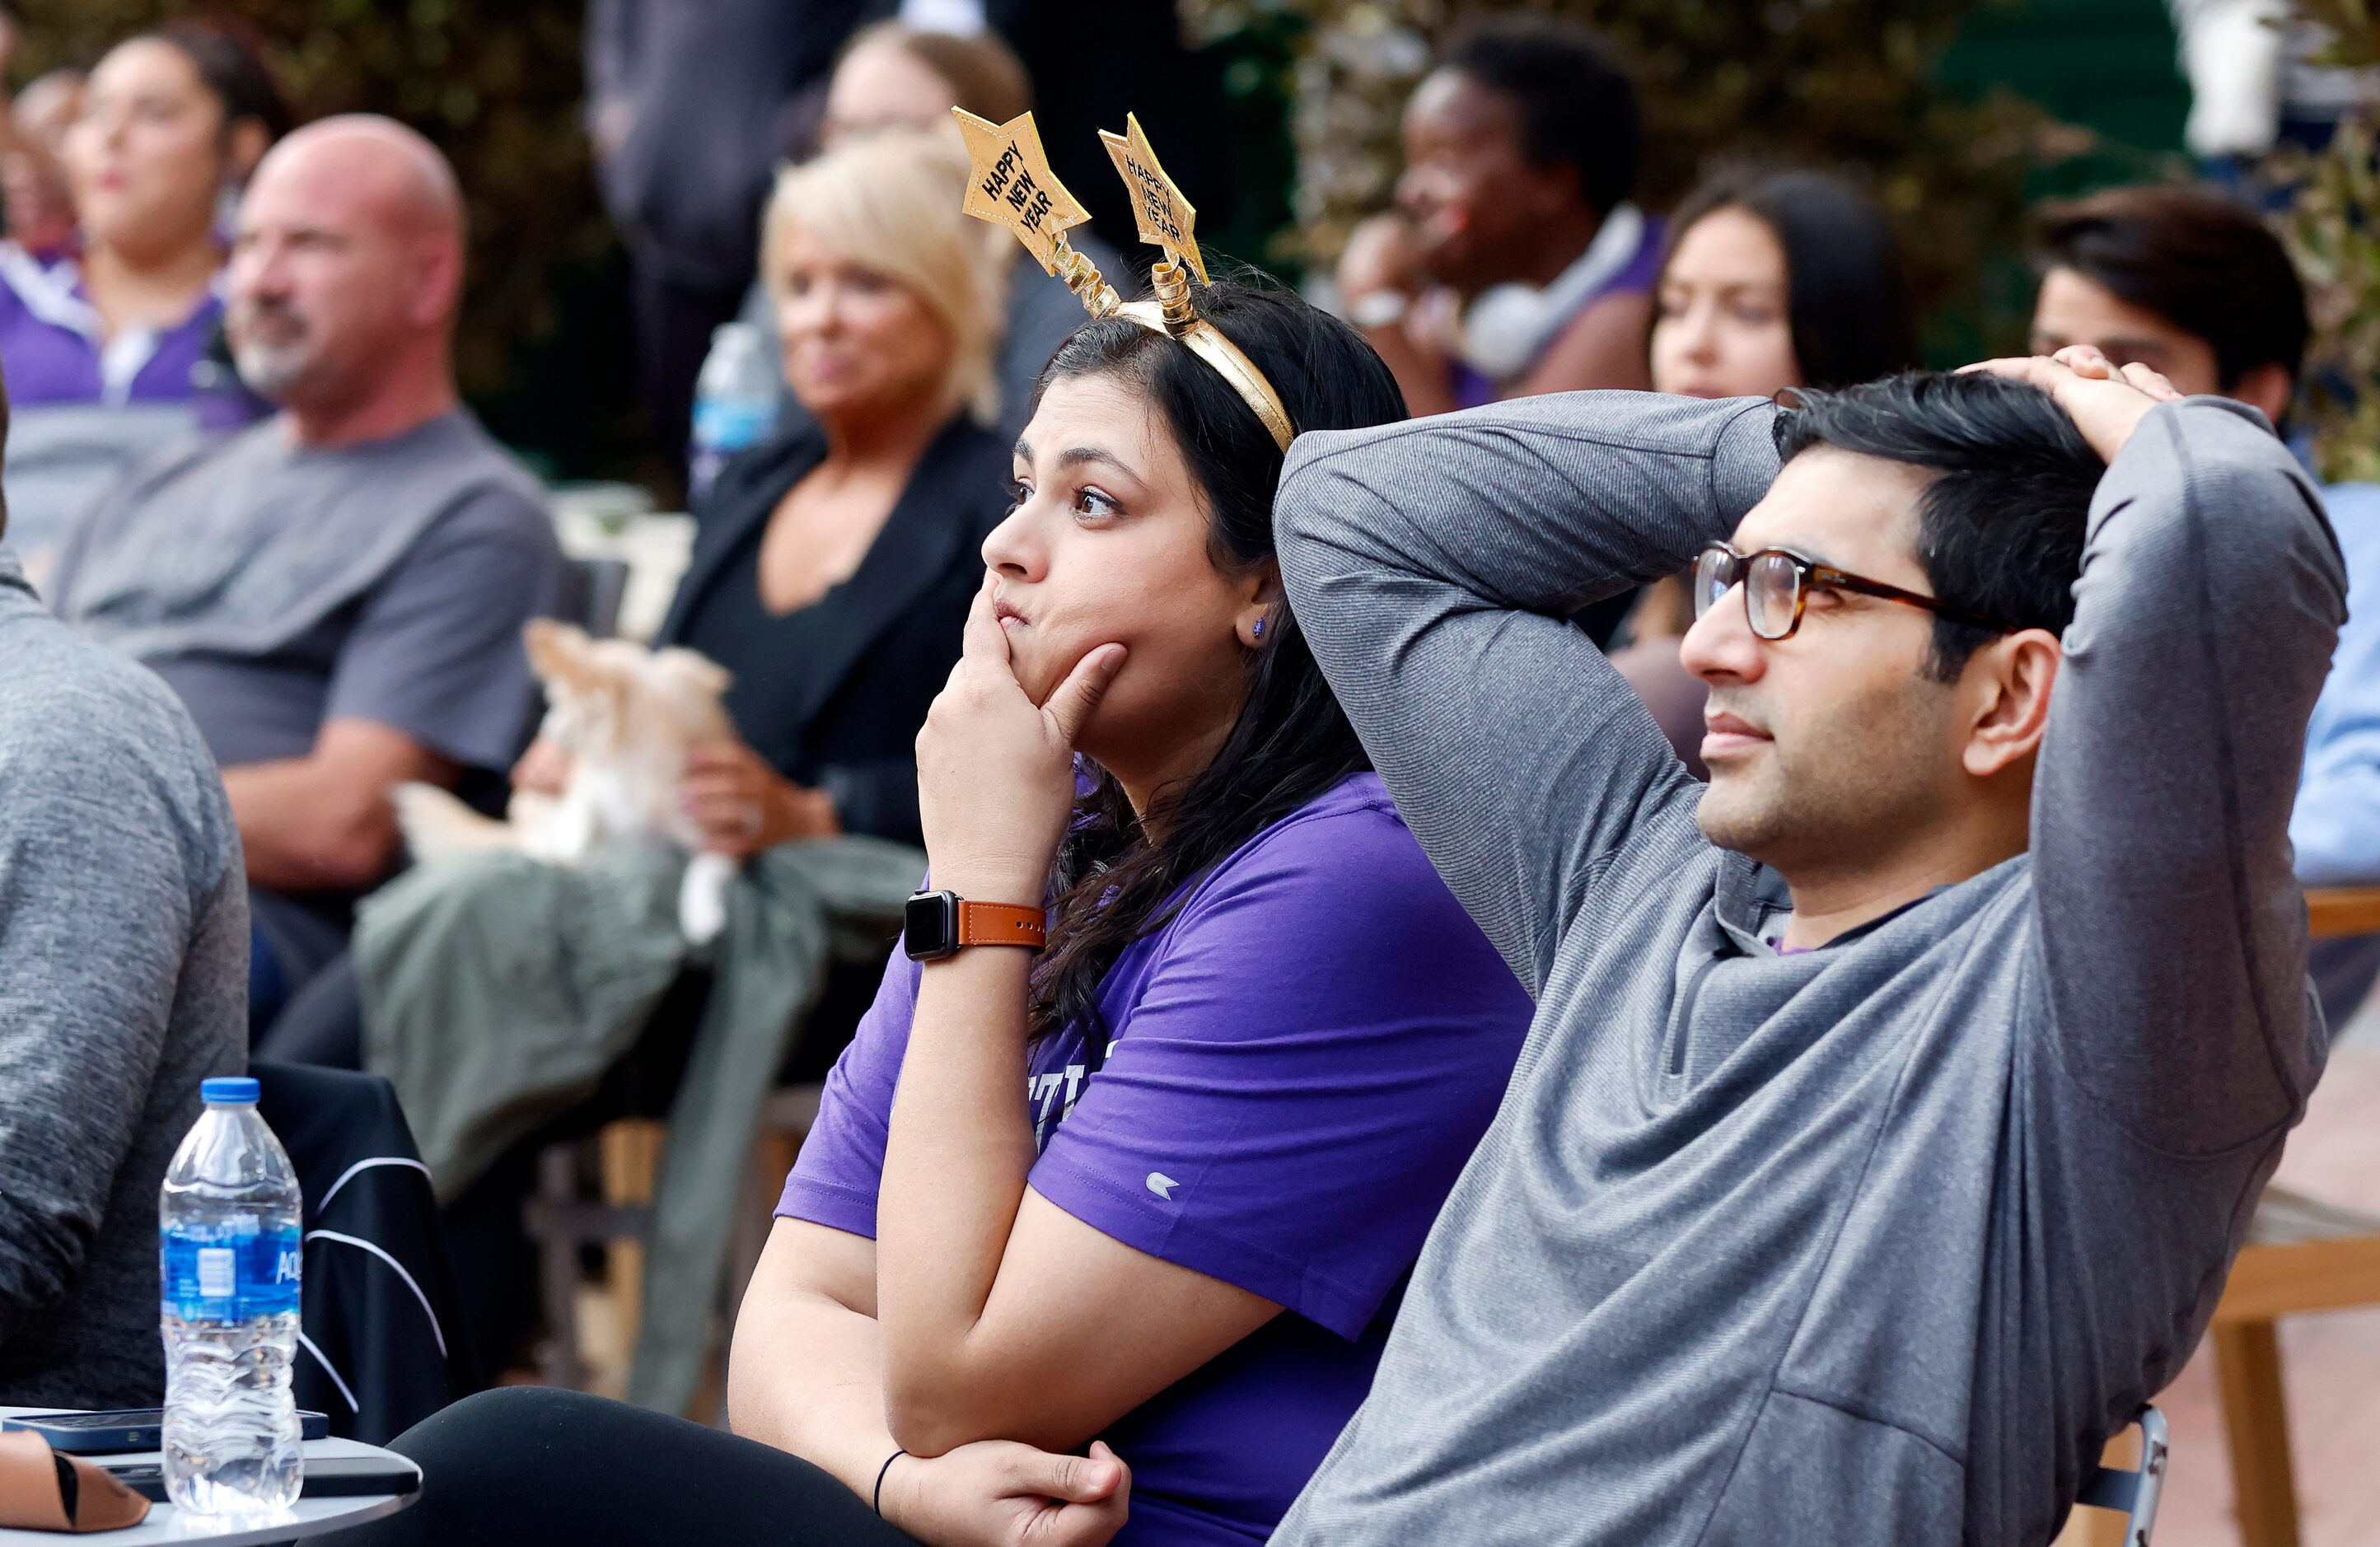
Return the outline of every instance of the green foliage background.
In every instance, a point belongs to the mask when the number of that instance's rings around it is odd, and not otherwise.
[[[2313,331],[2300,411],[2313,433],[2316,462],[2325,477],[2335,481],[2380,479],[2380,115],[2369,109],[2343,123],[2334,142],[2319,156],[2279,157],[2275,171],[2296,186],[2281,230],[2308,284]],[[2324,63],[2355,66],[2380,66],[2380,18],[2367,0],[2299,0],[2298,14],[2329,28],[2337,38]]]

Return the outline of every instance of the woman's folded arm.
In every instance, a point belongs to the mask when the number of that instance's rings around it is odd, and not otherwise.
[[[839,1479],[862,1497],[869,1496],[879,1471],[898,1444],[886,1425],[880,1337],[875,1316],[875,1247],[868,1239],[795,1218],[777,1219],[736,1318],[729,1366],[728,1400],[731,1426],[737,1433],[801,1456]]]

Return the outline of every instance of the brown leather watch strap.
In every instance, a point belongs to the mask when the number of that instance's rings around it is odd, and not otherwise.
[[[1038,950],[1046,946],[1045,911],[1038,907],[962,900],[958,904],[957,945],[964,947],[988,945],[1024,946]]]

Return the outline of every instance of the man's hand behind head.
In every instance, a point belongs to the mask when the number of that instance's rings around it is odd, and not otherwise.
[[[2068,415],[2102,460],[2112,462],[2145,414],[2161,403],[2180,400],[2181,395],[2163,375],[2137,362],[2119,368],[2094,345],[2078,344],[2060,349],[2054,357],[1992,359],[1962,368],[1962,373],[1985,372],[2027,382],[2045,391]]]
[[[1791,945],[1809,946],[2025,850],[2033,771],[2081,562],[2089,507],[2108,455],[2155,399],[2147,385],[2090,379],[2091,360],[2015,361],[1961,377],[1919,373],[1830,392],[1810,392],[1775,425],[1782,471],[1733,534],[1736,550],[1781,550],[1809,567],[1788,598],[1767,599],[1766,632],[1755,627],[1744,576],[1706,604],[1682,648],[1682,662],[1710,685],[1705,755],[1712,775],[1697,814],[1706,838],[1777,869],[1795,894]]]

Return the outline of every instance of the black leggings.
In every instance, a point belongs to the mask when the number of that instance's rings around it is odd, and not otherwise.
[[[770,1542],[785,1547],[917,1547],[915,1539],[877,1518],[869,1505],[830,1474],[787,1453],[671,1416],[556,1388],[509,1386],[457,1402],[398,1437],[390,1446],[421,1465],[425,1481],[416,1504],[390,1517],[337,1536],[341,1547],[506,1547],[537,1542],[570,1543],[574,1547],[656,1547]]]

